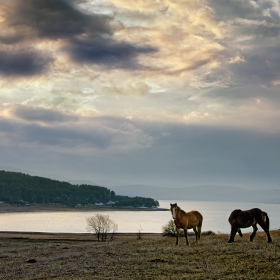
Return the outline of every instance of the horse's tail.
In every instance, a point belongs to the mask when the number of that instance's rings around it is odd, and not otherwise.
[[[198,217],[199,221],[198,226],[201,228],[202,227],[203,217],[198,211]]]
[[[265,221],[267,229],[268,230],[269,230],[270,222],[269,218],[266,212],[263,212],[263,213],[265,216]]]
[[[195,214],[198,220],[198,222],[197,226],[201,228],[202,227],[203,217],[197,210]]]
[[[200,240],[201,234],[202,224],[203,220],[203,216],[198,212],[197,213],[197,217],[199,221],[197,226],[198,230],[198,237]]]

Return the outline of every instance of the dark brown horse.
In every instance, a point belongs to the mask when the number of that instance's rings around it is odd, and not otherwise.
[[[257,208],[252,208],[254,209],[243,211],[239,209],[233,211],[229,217],[228,221],[231,225],[231,233],[229,241],[228,240],[229,243],[234,242],[234,238],[237,232],[238,232],[241,237],[243,235],[240,228],[247,228],[251,226],[253,227],[253,232],[250,237],[250,241],[252,242],[255,236],[258,229],[256,224],[259,224],[266,234],[268,239],[268,242],[272,242],[272,240],[269,231],[269,219],[267,213]]]
[[[200,238],[201,234],[201,230],[203,218],[201,214],[197,211],[186,212],[183,210],[175,203],[176,204],[170,204],[170,209],[176,228],[177,235],[176,236],[176,245],[178,245],[178,238],[181,227],[184,231],[185,236],[186,240],[186,244],[189,245],[188,236],[187,230],[192,228],[194,230],[196,237],[196,241],[197,243]]]

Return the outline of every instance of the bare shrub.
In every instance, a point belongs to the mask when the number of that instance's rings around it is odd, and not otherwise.
[[[162,227],[162,232],[163,236],[172,236],[172,237],[176,236],[177,232],[176,234],[176,227],[173,220],[171,218],[167,223],[167,224]],[[180,230],[180,236],[183,236],[184,234],[183,230],[181,228]]]
[[[201,233],[202,236],[215,235],[216,235],[216,233],[210,230],[209,231],[205,231]]]
[[[113,240],[114,235],[117,231],[118,230],[118,226],[113,220],[109,218],[109,215],[95,214],[97,215],[86,218],[87,226],[87,230],[95,233],[98,240],[99,241],[106,241],[109,233],[111,235],[110,240]]]
[[[138,240],[142,239],[142,228],[140,225],[140,227],[137,234],[137,238]]]

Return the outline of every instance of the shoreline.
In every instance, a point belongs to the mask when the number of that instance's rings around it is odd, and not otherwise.
[[[57,240],[88,241],[96,241],[96,235],[93,233],[66,233],[44,232],[35,232],[13,231],[0,231],[0,239],[10,239],[33,240],[39,240],[37,239],[44,240]],[[117,232],[118,233],[114,233],[115,238],[119,237],[124,238],[132,237],[135,238],[137,237],[139,233],[135,232],[136,233],[129,233],[131,232],[125,233],[126,232],[121,233]],[[154,237],[158,237],[162,236],[162,233],[141,233],[141,236],[145,237],[149,236]]]
[[[69,207],[61,205],[51,204],[37,204],[25,206],[15,206],[5,203],[0,203],[0,214],[9,213],[15,213],[42,212],[56,212],[60,211],[67,212],[81,211],[85,212],[92,211],[143,211],[169,211],[169,209],[165,208],[147,208],[127,207],[121,207],[105,206],[101,206],[91,205],[84,207],[80,206],[76,207]]]
[[[32,240],[52,240],[87,241],[96,241],[96,234],[90,232],[84,233],[50,232],[40,232],[18,231],[0,231],[0,239],[9,239]],[[116,232],[114,234],[115,238],[135,238],[140,234],[137,232]],[[175,239],[175,237],[165,236],[161,233],[151,232],[141,232],[141,237],[157,237],[170,238]],[[217,233],[209,231],[211,233],[202,232],[202,238],[205,238],[207,236],[216,236],[216,238],[231,235],[228,233]],[[270,234],[275,235],[280,234],[280,228],[275,230],[270,230]],[[266,237],[263,231],[258,232],[258,236],[262,235],[262,236]],[[193,237],[195,233],[191,233],[188,237]],[[244,236],[248,236],[252,233],[244,233]],[[180,237],[180,241],[184,239],[183,237]],[[239,239],[237,238],[236,242]]]

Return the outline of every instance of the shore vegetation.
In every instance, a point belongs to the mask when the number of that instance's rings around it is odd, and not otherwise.
[[[65,182],[37,176],[32,176],[18,172],[10,172],[2,170],[0,173],[0,201],[14,206],[28,206],[36,204],[50,205],[59,205],[72,208],[79,207],[83,207],[95,205],[110,208],[132,207],[155,208],[159,206],[158,201],[151,198],[141,197],[131,197],[118,195],[113,191],[105,187],[94,185],[80,184],[82,185],[75,185]]]

